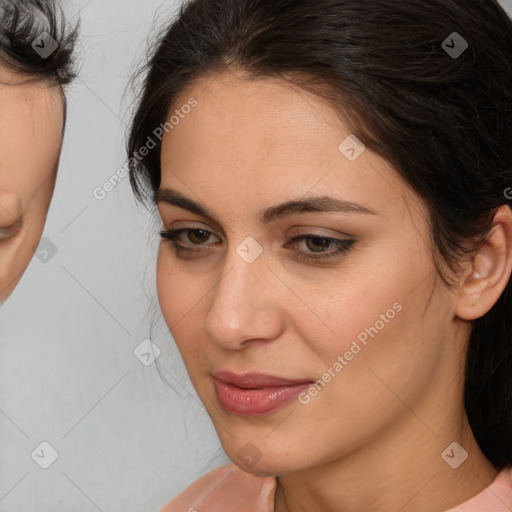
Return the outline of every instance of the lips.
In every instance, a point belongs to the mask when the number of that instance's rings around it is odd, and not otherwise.
[[[213,373],[215,390],[220,403],[230,413],[243,416],[254,416],[268,413],[286,404],[311,385],[313,381],[304,379],[289,379],[270,375],[254,373],[241,375],[223,371]]]
[[[314,382],[308,379],[296,379],[294,380],[270,375],[257,373],[250,373],[241,375],[226,371],[221,371],[213,373],[213,377],[220,381],[228,384],[232,384],[240,388],[247,389],[260,389],[266,387],[289,386]]]

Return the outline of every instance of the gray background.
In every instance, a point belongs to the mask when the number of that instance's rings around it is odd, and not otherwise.
[[[70,89],[68,125],[56,190],[45,230],[46,247],[54,247],[58,252],[33,260],[16,291],[0,312],[0,512],[64,511],[154,512],[193,480],[226,460],[208,416],[197,399],[155,302],[154,271],[159,225],[152,215],[136,205],[126,178],[101,201],[92,193],[125,164],[123,147],[133,96],[126,83],[133,70],[144,58],[149,37],[176,11],[179,1],[145,0],[78,0],[65,3],[70,17],[81,15],[80,77]],[[134,356],[134,349],[149,337],[162,352],[156,363],[146,366]],[[58,457],[47,470],[37,464],[51,461],[51,450],[40,443],[47,442],[58,452]],[[512,0],[501,1],[512,14]]]
[[[156,364],[145,367],[132,352],[150,333],[150,328],[162,315],[152,299],[155,295],[154,272],[159,225],[149,213],[135,204],[127,177],[100,202],[92,193],[125,164],[123,149],[133,95],[127,85],[134,68],[143,61],[150,35],[173,14],[179,2],[156,0],[84,0],[64,3],[70,19],[80,12],[82,28],[79,50],[79,78],[69,90],[69,117],[57,184],[44,235],[58,250],[46,263],[35,257],[19,285],[0,313],[0,512],[61,511],[154,512],[189,483],[220,462],[214,457],[220,446],[207,414],[202,410],[177,354],[172,352],[172,340],[161,320],[151,331],[153,342],[163,350]],[[30,456],[41,442],[48,442],[58,453],[58,459],[47,469],[42,469]],[[39,461],[50,460],[49,449],[36,451]],[[183,382],[173,381],[172,376],[182,376]]]

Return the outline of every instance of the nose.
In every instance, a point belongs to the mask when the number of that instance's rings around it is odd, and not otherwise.
[[[283,329],[284,321],[282,306],[285,302],[286,289],[267,265],[269,260],[265,257],[265,251],[254,261],[250,263],[237,253],[236,249],[231,249],[226,260],[225,270],[212,294],[212,300],[205,321],[205,329],[213,341],[223,349],[240,350],[255,342],[268,341],[278,338]]]

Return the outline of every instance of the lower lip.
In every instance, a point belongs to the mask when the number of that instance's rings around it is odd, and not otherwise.
[[[256,389],[243,389],[231,384],[228,384],[215,379],[214,384],[217,396],[222,406],[229,412],[233,414],[245,416],[255,416],[268,413],[281,407],[292,400],[303,391],[310,387],[312,383],[307,383],[285,386],[279,386]]]

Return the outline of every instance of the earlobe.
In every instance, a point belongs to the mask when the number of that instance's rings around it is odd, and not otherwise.
[[[506,204],[498,210],[494,218],[493,225],[489,234],[474,255],[468,272],[462,285],[459,290],[455,312],[458,317],[465,320],[474,320],[486,314],[495,304],[510,281],[512,269],[512,210]]]

